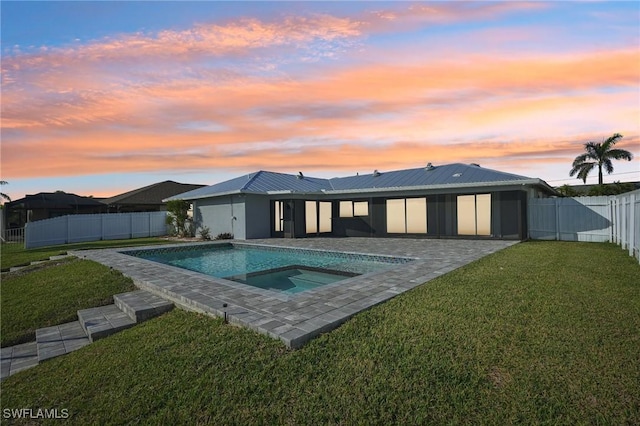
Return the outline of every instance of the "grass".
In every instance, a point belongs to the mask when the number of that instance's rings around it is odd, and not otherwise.
[[[47,263],[47,265],[37,267],[33,272],[5,274],[0,287],[2,297],[0,346],[4,347],[35,340],[35,329],[77,320],[77,310],[113,303],[111,295],[136,289],[132,281],[121,274],[95,262],[70,258],[64,261]]]
[[[226,424],[533,424],[640,424],[640,266],[614,244],[539,242],[518,244],[441,277],[360,314],[333,332],[323,335],[296,352],[287,350],[277,341],[248,330],[223,324],[221,320],[177,310],[2,381],[2,408],[37,407],[68,409],[73,423]]]
[[[69,251],[76,250],[123,247],[158,244],[176,243],[175,241],[158,238],[137,238],[139,239],[115,240],[107,240],[91,242],[70,244],[38,248],[26,250],[23,243],[3,243],[0,248],[1,254],[1,269],[5,270],[15,266],[24,266],[34,261],[47,260],[50,256],[63,255]]]

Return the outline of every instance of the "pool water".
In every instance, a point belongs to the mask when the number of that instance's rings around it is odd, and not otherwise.
[[[358,275],[386,270],[399,264],[408,262],[412,259],[295,249],[252,246],[235,244],[225,244],[190,246],[127,251],[126,254],[193,271],[220,278],[232,280],[259,288],[264,288],[291,294],[315,288]]]
[[[289,267],[280,268],[228,277],[225,278],[228,279],[250,285],[255,287],[285,292],[292,294],[314,289],[328,284],[343,280],[348,277],[357,276],[358,274],[307,267],[294,265]]]

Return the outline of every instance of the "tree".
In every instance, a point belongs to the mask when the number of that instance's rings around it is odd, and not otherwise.
[[[620,160],[624,159],[631,161],[633,157],[631,152],[621,149],[615,149],[614,146],[618,140],[624,137],[621,134],[617,133],[600,143],[592,142],[588,142],[584,145],[586,152],[576,157],[574,161],[570,172],[570,176],[577,175],[577,179],[582,179],[585,184],[589,173],[597,166],[599,174],[599,185],[603,185],[603,176],[602,172],[603,166],[609,175],[613,172],[612,160]]]
[[[188,231],[187,228],[187,223],[189,219],[188,215],[188,211],[190,207],[190,202],[183,200],[172,200],[167,202],[167,208],[168,214],[166,220],[168,225],[172,226],[174,233],[179,236],[186,236]]]
[[[563,196],[566,197],[574,197],[578,195],[578,192],[572,187],[567,184],[566,184],[562,186],[555,189]]]
[[[7,194],[0,192],[0,198],[1,198],[9,202],[11,202],[11,199]],[[9,183],[6,181],[0,181],[0,185],[6,185]]]

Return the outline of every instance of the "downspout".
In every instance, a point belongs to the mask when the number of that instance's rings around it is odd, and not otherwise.
[[[231,233],[235,238],[234,225],[234,220],[236,219],[234,215],[234,208],[233,199],[233,195],[230,195],[231,213]]]

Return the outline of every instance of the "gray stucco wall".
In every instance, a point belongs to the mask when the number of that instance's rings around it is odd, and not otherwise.
[[[259,238],[270,238],[271,234],[271,221],[270,202],[268,196],[252,195],[246,195],[245,202],[246,234],[245,232],[246,239]]]
[[[245,199],[236,195],[215,198],[196,200],[194,202],[194,209],[195,221],[197,225],[196,231],[199,232],[200,229],[205,226],[209,228],[211,236],[214,237],[221,233],[232,233],[236,239],[246,239],[245,214]]]

